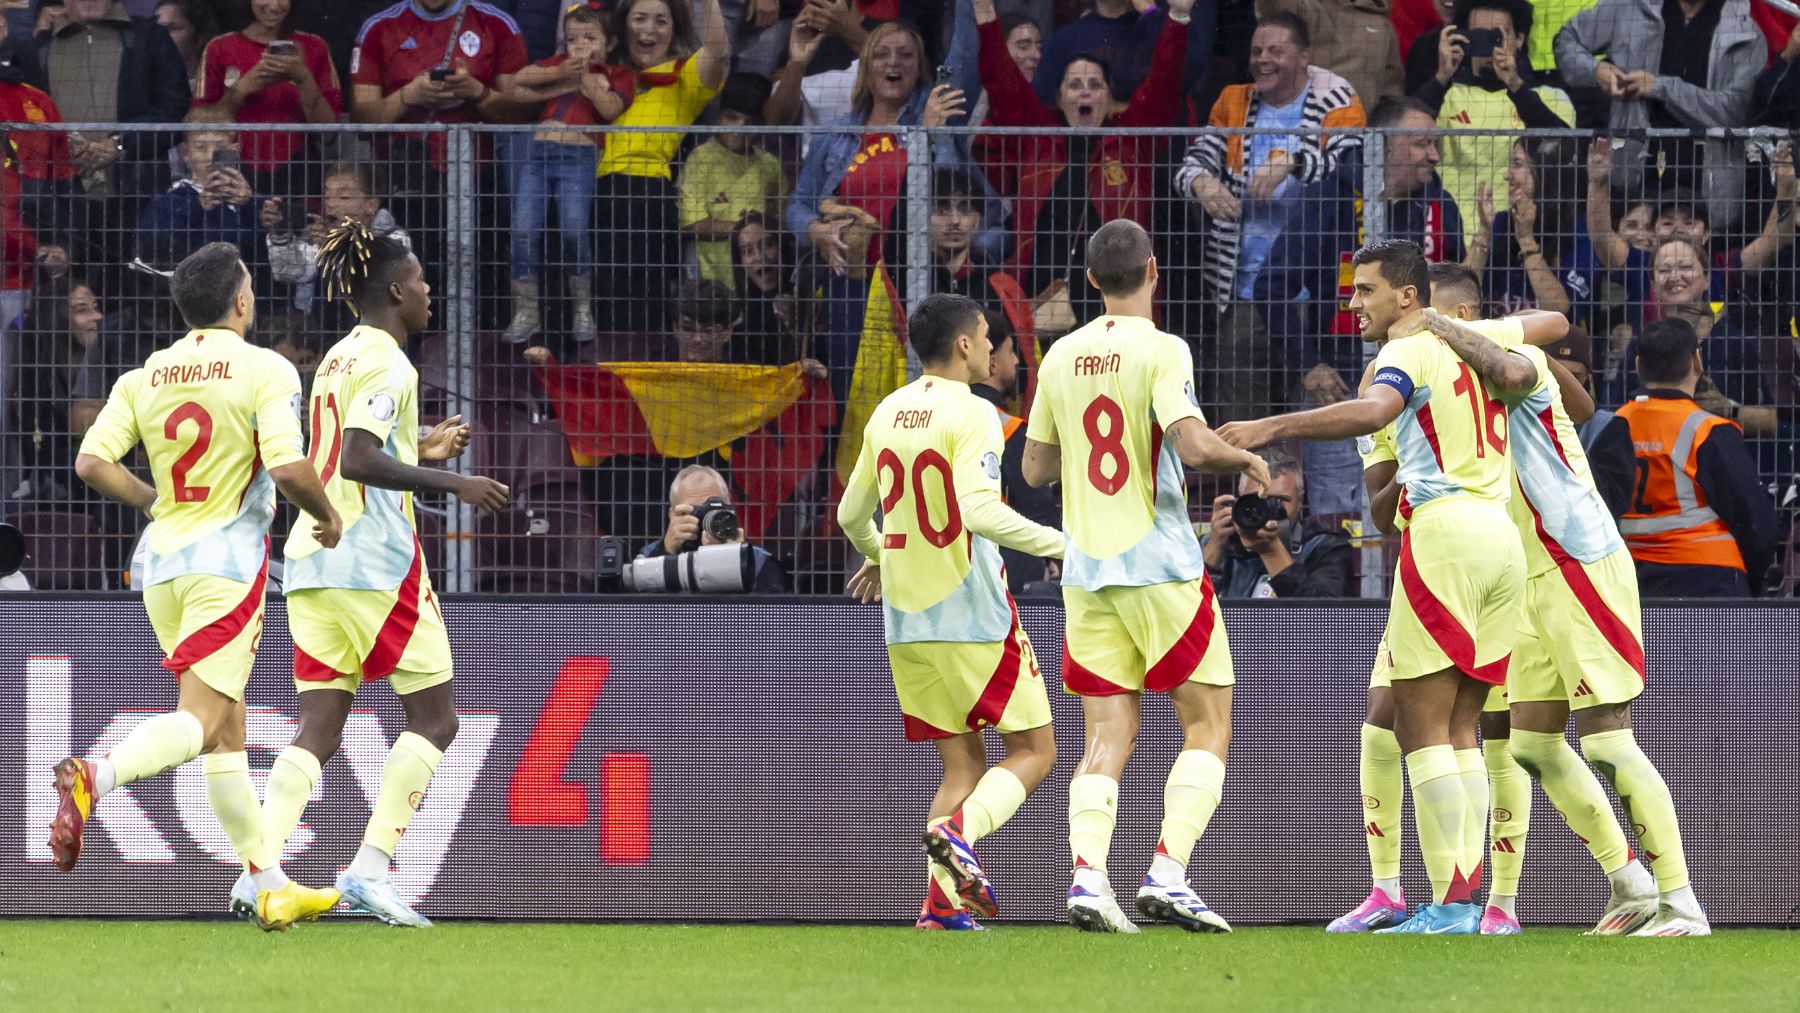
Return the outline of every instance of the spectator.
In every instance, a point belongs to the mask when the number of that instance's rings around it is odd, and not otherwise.
[[[1298,460],[1279,451],[1266,454],[1271,480],[1264,498],[1269,514],[1267,522],[1253,531],[1240,528],[1234,521],[1233,508],[1238,499],[1251,491],[1248,480],[1241,482],[1238,496],[1220,495],[1214,501],[1209,530],[1202,547],[1206,564],[1222,598],[1344,598],[1352,595],[1352,554],[1348,536],[1339,528],[1309,519],[1304,521],[1305,484]]]
[[[764,120],[771,124],[816,126],[832,122],[852,112],[851,94],[861,61],[855,61],[847,68],[827,69],[817,56],[827,38],[803,9],[801,16],[794,19],[790,27],[785,60],[773,76],[774,86],[764,110]],[[810,152],[811,135],[802,138],[803,154]]]
[[[1779,127],[1800,132],[1800,73],[1795,69],[1800,60],[1800,23],[1797,23],[1777,56],[1756,78],[1753,87],[1753,122],[1758,125]]]
[[[614,121],[619,126],[681,128],[672,132],[618,134],[609,138],[599,165],[596,198],[597,258],[603,272],[600,327],[613,332],[653,333],[661,328],[660,301],[643,297],[659,291],[681,262],[679,211],[671,167],[685,130],[718,93],[726,81],[730,57],[728,30],[716,0],[706,0],[701,47],[693,51],[688,4],[666,0],[624,0],[618,10],[614,61],[637,72],[636,90],[628,109]]]
[[[1196,201],[1204,212],[1206,299],[1220,311],[1215,344],[1223,420],[1260,417],[1273,405],[1266,319],[1253,300],[1257,277],[1287,221],[1289,207],[1305,186],[1316,183],[1336,168],[1344,152],[1360,144],[1357,131],[1366,122],[1362,104],[1346,79],[1310,63],[1311,42],[1304,24],[1292,14],[1276,14],[1261,20],[1252,38],[1250,61],[1253,83],[1228,87],[1212,108],[1209,128],[1283,128],[1294,133],[1227,137],[1211,129],[1196,138],[1174,180],[1177,192]],[[1309,136],[1303,133],[1323,129],[1332,133]]]
[[[1389,16],[1390,0],[1256,0],[1255,9],[1259,21],[1284,12],[1300,19],[1310,39],[1318,45],[1310,57],[1318,65],[1347,79],[1355,92],[1367,105],[1403,95],[1403,71],[1397,37]]]
[[[719,124],[726,132],[713,135],[690,152],[678,183],[681,227],[694,239],[700,277],[733,284],[731,237],[744,214],[752,212],[779,221],[787,200],[788,184],[779,159],[763,147],[758,132],[771,85],[765,77],[739,73],[728,78],[720,98]]]
[[[1021,163],[1032,139],[1006,135],[980,135],[972,143],[972,150],[984,174],[1000,194],[1015,194],[1018,189]],[[999,22],[1008,55],[1027,81],[1032,80],[1041,61],[1043,50],[1043,33],[1037,24],[1022,14],[1001,14]],[[983,125],[991,122],[993,105],[984,87],[970,115],[969,123]]]
[[[510,268],[512,318],[501,339],[508,343],[523,343],[540,329],[540,248],[551,199],[557,203],[560,262],[566,271],[566,292],[572,304],[571,329],[575,343],[591,342],[597,335],[593,306],[594,252],[590,226],[601,137],[581,128],[612,123],[624,110],[634,87],[629,71],[603,63],[613,45],[606,16],[592,5],[570,6],[562,21],[563,50],[520,71],[509,82],[510,97],[521,105],[540,106],[539,127],[521,152],[516,144],[509,167],[512,189]]]
[[[52,502],[74,499],[76,491],[69,481],[77,434],[70,423],[75,375],[87,350],[96,344],[103,316],[93,289],[83,280],[66,275],[42,278],[35,286],[29,308],[16,324],[12,342],[20,351],[14,393],[8,405],[15,414],[13,429],[21,435],[24,479],[11,494],[11,499]]]
[[[1008,409],[1019,395],[1021,366],[1012,323],[1005,313],[988,307],[983,311],[988,324],[991,370],[988,379],[970,385],[970,389],[977,396],[993,404],[999,417],[1004,444],[1001,466],[1001,495],[1004,502],[1030,521],[1060,529],[1061,514],[1056,492],[1051,487],[1035,488],[1024,481],[1021,468],[1026,437],[1023,417],[1012,415]],[[1045,580],[1048,561],[1001,546],[1000,550],[1011,591],[1017,595],[1028,584]]]
[[[1594,6],[1599,0],[1529,0],[1533,13],[1527,52],[1533,68],[1543,75],[1557,74],[1555,46],[1556,37],[1569,20],[1579,13]]]
[[[729,42],[735,71],[766,78],[774,73],[783,54],[783,48],[793,22],[781,0],[721,0],[721,12],[730,34]],[[704,16],[697,1],[693,6],[693,14],[698,20]],[[798,4],[803,13],[810,5]]]
[[[297,0],[250,0],[251,21],[243,30],[218,37],[205,46],[202,73],[202,86],[194,101],[197,106],[214,106],[236,123],[255,124],[289,123],[336,124],[344,109],[342,90],[325,41],[318,36],[290,29]],[[243,140],[243,161],[262,192],[286,194],[313,192],[313,188],[293,176],[306,170],[308,159],[290,166],[294,157],[309,146],[309,135],[287,132],[248,132]]]
[[[1763,38],[1748,16],[1748,0],[1602,0],[1569,20],[1555,38],[1557,65],[1565,84],[1572,88],[1598,88],[1611,103],[1607,126],[1616,138],[1650,127],[1704,129],[1747,125],[1755,76],[1766,61]],[[1625,141],[1620,157],[1631,178],[1614,181],[1634,183],[1647,166],[1664,166],[1660,187],[1685,186],[1707,194],[1713,223],[1736,225],[1743,196],[1743,142],[1729,137],[1657,141],[1658,152],[1646,161],[1647,146],[1637,138]],[[1666,19],[1665,13],[1679,11],[1679,19]]]
[[[1440,37],[1456,20],[1456,0],[1427,0],[1438,22],[1436,26],[1420,33],[1408,46],[1403,37],[1400,41],[1405,53],[1404,94],[1413,95],[1432,78],[1438,69]],[[1533,66],[1554,65],[1533,63]]]
[[[928,128],[966,123],[966,98],[975,92],[979,78],[975,33],[966,0],[958,0],[958,17],[946,64],[956,70],[955,82],[934,88],[922,38],[909,26],[885,22],[869,34],[859,63],[853,112],[814,140],[800,171],[785,217],[790,231],[805,242],[825,271],[819,344],[815,349],[830,371],[834,396],[841,404],[847,396],[862,338],[872,267],[883,262],[891,269],[903,263],[905,252],[904,184],[908,154],[892,129],[921,125]],[[978,260],[998,263],[1006,246],[998,201],[988,201],[983,216],[983,234],[977,243]],[[966,135],[931,140],[933,165],[972,165]]]
[[[691,551],[703,546],[723,544],[701,526],[701,508],[716,498],[729,508],[732,501],[731,487],[722,474],[713,468],[698,464],[685,467],[676,475],[669,489],[668,523],[662,538],[645,546],[638,555],[639,559],[656,558]],[[780,593],[786,589],[787,579],[783,567],[764,549],[752,546],[756,567],[752,585],[745,589],[751,593]],[[729,544],[742,544],[745,539],[741,529]]]
[[[1769,159],[1776,196],[1759,234],[1743,247],[1712,251],[1709,259],[1714,269],[1712,295],[1713,301],[1742,298],[1747,280],[1769,269],[1793,242],[1795,226],[1794,203],[1800,192],[1796,179],[1792,147],[1776,149]],[[1614,144],[1601,137],[1590,145],[1588,160],[1588,227],[1601,264],[1624,273],[1635,302],[1641,301],[1652,250],[1642,248],[1613,229],[1609,196],[1613,180]],[[1665,193],[1659,203],[1650,233],[1650,246],[1668,238],[1684,239],[1706,252],[1712,239],[1710,202],[1702,201],[1689,192],[1677,190]]]
[[[1776,538],[1775,510],[1736,424],[1706,411],[1694,398],[1705,373],[1700,337],[1685,319],[1669,318],[1648,325],[1636,347],[1635,365],[1645,390],[1618,411],[1630,427],[1640,478],[1634,500],[1620,525],[1638,572],[1639,586],[1646,597],[1740,597],[1758,593]]]
[[[1573,140],[1547,137],[1536,141],[1516,140],[1504,179],[1509,210],[1495,213],[1493,199],[1484,192],[1477,202],[1483,227],[1469,242],[1467,265],[1484,277],[1483,286],[1494,316],[1503,316],[1525,309],[1541,309],[1562,313],[1581,329],[1593,329],[1593,307],[1606,272],[1589,240],[1580,204],[1582,182]]]
[[[1162,42],[1170,10],[1167,5],[1138,4],[1132,0],[1095,0],[1091,11],[1058,30],[1048,39],[1031,81],[1042,106],[1060,106],[1069,64],[1083,57],[1106,66],[1111,74],[1112,98],[1120,102],[1130,101],[1156,68],[1156,54]],[[1181,53],[1179,95],[1157,93],[1158,100],[1172,99],[1178,102],[1204,78],[1216,35],[1216,4],[1210,0],[1185,6],[1182,22],[1187,44]]]
[[[351,58],[350,120],[365,123],[442,123],[507,122],[523,115],[506,97],[511,77],[527,65],[525,44],[513,19],[484,0],[411,0],[393,5],[370,17],[358,32]],[[383,135],[377,139],[377,154],[384,157],[387,182],[398,216],[414,230],[414,240],[432,288],[443,290],[447,258],[437,244],[445,234],[446,133]],[[499,248],[503,235],[495,160],[483,135],[476,137],[477,187],[475,238],[483,292],[504,292],[507,257]]]
[[[179,54],[187,73],[191,91],[195,94],[201,93],[203,80],[202,76],[203,54],[208,44],[221,33],[213,5],[205,0],[159,0],[154,10],[155,21],[165,29]]]
[[[740,219],[732,232],[733,288],[744,325],[734,333],[733,344],[726,353],[731,361],[777,365],[802,359],[810,332],[793,289],[793,265],[795,260],[790,236],[778,227],[779,218],[749,210]]]
[[[975,28],[979,39],[979,72],[992,106],[989,122],[1000,127],[1039,127],[1043,133],[1020,139],[1016,217],[1019,262],[1027,267],[1025,290],[1043,303],[1059,307],[1060,322],[1043,313],[1042,329],[1060,333],[1102,311],[1099,296],[1086,282],[1082,250],[1089,235],[1104,221],[1130,216],[1149,226],[1162,145],[1158,138],[1122,136],[1105,129],[1110,126],[1126,128],[1175,125],[1182,110],[1177,82],[1190,38],[1188,27],[1194,0],[1171,0],[1148,70],[1126,106],[1119,108],[1113,69],[1099,59],[1084,56],[1065,63],[1053,106],[1040,101],[1010,54],[995,9],[989,0],[974,3]]]
[[[187,330],[170,297],[169,280],[177,263],[171,242],[162,249],[145,249],[124,273],[100,328],[98,340],[85,353],[73,383],[72,432],[85,433],[97,417],[114,384],[125,373],[141,365],[154,351],[167,344],[171,336]]]
[[[969,171],[961,168],[940,168],[933,172],[928,234],[932,257],[934,279],[931,292],[964,295],[985,307],[997,306],[1000,301],[990,282],[988,272],[978,267],[972,256],[979,231],[986,192]]]
[[[275,283],[293,286],[292,306],[304,314],[326,305],[316,298],[317,254],[331,225],[349,217],[380,235],[392,238],[411,248],[411,240],[378,197],[372,168],[365,163],[344,161],[333,164],[324,173],[321,213],[310,213],[297,199],[271,198],[263,202],[258,219],[264,233],[270,273]]]
[[[727,361],[727,350],[731,343],[735,329],[743,323],[738,306],[725,286],[714,280],[682,281],[674,296],[673,332],[676,361],[691,363],[722,363]]]
[[[1576,425],[1577,433],[1589,464],[1590,472],[1600,493],[1615,521],[1621,518],[1629,505],[1635,478],[1635,458],[1628,423],[1614,412],[1597,407],[1594,414]],[[1545,354],[1565,367],[1577,383],[1593,396],[1594,390],[1591,362],[1593,341],[1587,333],[1572,329],[1570,334],[1555,344],[1544,348]]]
[[[4,134],[5,159],[0,160],[0,321],[10,322],[24,311],[36,264],[41,261],[67,269],[69,259],[65,234],[70,223],[58,204],[72,195],[74,172],[66,133],[17,129]],[[55,124],[63,122],[60,111],[49,95],[26,82],[23,68],[0,63],[0,123]],[[0,392],[7,377],[7,355],[0,346]],[[0,18],[0,53],[10,38],[4,19]]]
[[[292,309],[283,308],[259,316],[256,322],[256,332],[260,343],[267,341],[267,346],[288,360],[295,368],[302,380],[302,389],[307,390],[327,348],[325,337],[312,326],[305,315]]]
[[[1504,175],[1513,141],[1506,134],[1523,129],[1565,129],[1575,124],[1574,106],[1561,90],[1539,81],[1522,53],[1533,15],[1527,0],[1460,0],[1456,24],[1439,35],[1439,69],[1414,96],[1436,111],[1438,125],[1446,130],[1441,175],[1465,222],[1478,220],[1475,204],[1483,183],[1496,195],[1505,193]]]
[[[226,125],[210,120],[207,110],[196,110],[189,116],[190,128],[178,151],[181,165],[180,176],[165,193],[151,200],[138,221],[138,247],[169,250],[178,260],[212,241],[232,242],[250,260],[258,246],[258,210],[253,204],[253,190],[243,173],[237,168],[238,138]]]
[[[1299,386],[1289,397],[1308,406],[1323,406],[1347,399],[1363,364],[1363,344],[1355,315],[1349,312],[1349,257],[1365,241],[1362,149],[1348,150],[1334,171],[1301,194],[1256,283],[1256,302],[1268,308],[1268,323],[1287,376]],[[1430,261],[1460,261],[1464,254],[1461,219],[1437,177],[1438,151],[1434,117],[1424,105],[1412,99],[1390,99],[1377,106],[1369,118],[1372,129],[1387,131],[1382,178],[1386,189],[1379,195],[1389,237],[1418,243]],[[1361,462],[1353,441],[1309,441],[1302,448],[1305,475],[1310,476],[1308,510],[1318,517],[1359,511]]]
[[[66,0],[66,23],[37,37],[37,57],[50,93],[67,121],[78,123],[173,123],[181,120],[191,101],[186,66],[168,33],[153,18],[133,18],[114,0]],[[74,155],[86,178],[90,194],[117,182],[103,173],[123,157],[127,164],[154,162],[168,146],[164,136],[145,132],[134,132],[119,138],[70,136]]]

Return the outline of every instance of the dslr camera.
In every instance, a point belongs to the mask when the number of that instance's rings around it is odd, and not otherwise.
[[[1247,492],[1237,497],[1231,505],[1233,526],[1240,532],[1254,532],[1263,528],[1273,515],[1271,504],[1262,496],[1253,492]]]
[[[600,539],[597,566],[598,584],[603,591],[621,591],[641,593],[741,593],[755,584],[757,561],[754,548],[747,544],[717,544],[668,555],[646,558],[633,558],[622,539],[610,536]]]
[[[699,519],[701,531],[709,535],[718,543],[728,543],[738,539],[741,529],[738,515],[722,497],[714,496],[709,498],[695,508],[695,516]],[[701,548],[701,542],[697,540],[684,546],[684,551]]]

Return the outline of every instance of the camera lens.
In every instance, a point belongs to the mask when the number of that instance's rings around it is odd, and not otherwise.
[[[1231,505],[1233,524],[1240,532],[1252,532],[1263,528],[1270,518],[1270,506],[1267,500],[1255,493],[1247,493],[1238,497]]]

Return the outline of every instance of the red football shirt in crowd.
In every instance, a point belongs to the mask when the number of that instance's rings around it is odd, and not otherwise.
[[[496,88],[500,76],[514,74],[529,63],[524,40],[513,18],[487,3],[469,0],[456,38],[451,37],[461,3],[451,3],[436,15],[425,12],[412,0],[408,0],[369,18],[358,34],[351,61],[352,85],[378,85],[384,98],[433,68],[443,65],[448,51],[451,66],[460,67],[490,88]],[[473,101],[459,101],[445,108],[406,107],[400,122],[477,123],[481,118]],[[445,136],[433,133],[425,138],[434,166],[441,170],[446,166]]]
[[[68,180],[75,176],[65,133],[10,130],[5,135],[4,165],[0,170],[0,289],[11,291],[30,288],[33,264],[38,245],[37,238],[20,213],[22,182],[51,182]],[[63,123],[60,112],[49,95],[26,84],[0,84],[0,121],[11,124]]]
[[[213,105],[262,59],[268,45],[236,32],[212,39],[204,51],[201,88],[194,102],[196,107]],[[306,119],[298,85],[288,80],[268,86],[251,96],[236,111],[235,120],[240,123],[305,123]],[[314,34],[295,32],[290,36],[333,114],[342,114],[344,106],[342,91],[326,42]],[[305,145],[305,135],[296,133],[247,132],[239,139],[242,164],[263,171],[281,166]]]
[[[576,90],[544,102],[538,119],[539,123],[552,122],[573,126],[608,125],[611,121],[603,117],[588,98]],[[607,77],[610,89],[630,104],[635,88],[635,72],[627,67],[602,64],[589,69],[596,69]],[[551,68],[560,66],[568,60],[567,53],[559,53],[536,62],[536,66]]]

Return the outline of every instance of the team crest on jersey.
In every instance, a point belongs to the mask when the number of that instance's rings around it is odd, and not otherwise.
[[[299,392],[295,392],[291,398],[291,406],[295,416],[296,420],[303,419],[303,395]]]
[[[225,72],[223,79],[223,84],[226,89],[232,88],[241,78],[241,71],[235,67],[228,67]]]
[[[984,474],[991,480],[999,480],[1001,475],[1001,466],[999,456],[990,450],[982,456],[981,463]]]
[[[1356,447],[1359,455],[1366,457],[1372,454],[1375,449],[1375,441],[1372,435],[1364,435],[1356,437]]]
[[[1189,380],[1184,383],[1184,392],[1187,398],[1194,407],[1199,407],[1199,403],[1193,380]]]
[[[397,412],[397,404],[394,398],[386,393],[378,393],[370,397],[368,404],[370,415],[379,421],[386,422],[393,420]]]
[[[459,47],[466,57],[473,58],[479,53],[482,43],[481,37],[474,30],[465,30],[459,37]]]

